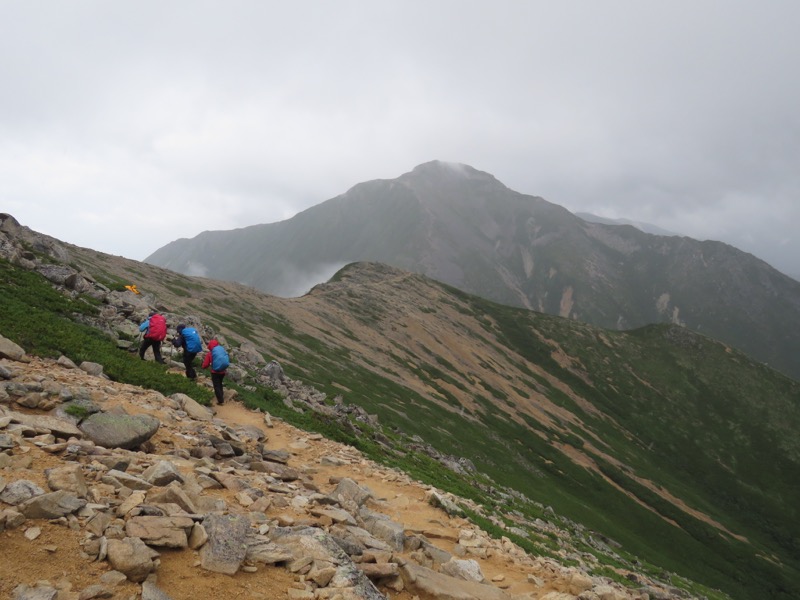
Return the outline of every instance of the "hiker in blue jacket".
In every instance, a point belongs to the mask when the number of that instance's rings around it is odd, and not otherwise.
[[[208,351],[205,356],[202,365],[203,369],[211,368],[211,378],[216,399],[219,405],[224,403],[223,381],[229,364],[229,358],[227,352],[219,343],[215,338],[208,342]]]
[[[202,351],[202,341],[199,334],[195,328],[189,327],[181,323],[177,328],[177,336],[173,340],[174,347],[181,347],[183,351],[183,362],[185,369],[186,377],[192,380],[196,379],[197,374],[193,364],[194,360],[198,353]]]

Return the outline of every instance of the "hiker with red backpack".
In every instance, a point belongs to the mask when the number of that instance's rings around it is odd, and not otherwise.
[[[211,339],[208,343],[208,351],[204,357],[202,368],[206,369],[210,367],[211,371],[211,378],[216,399],[219,405],[224,404],[223,380],[230,361],[226,350],[219,343],[216,339]]]
[[[161,343],[166,338],[167,330],[166,320],[164,316],[155,311],[151,311],[149,317],[140,325],[139,330],[144,333],[143,341],[139,349],[139,355],[142,360],[145,360],[145,353],[148,348],[152,347],[154,357],[157,363],[165,364],[165,360],[161,357]]]

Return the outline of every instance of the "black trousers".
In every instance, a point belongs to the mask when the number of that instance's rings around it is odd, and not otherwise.
[[[226,374],[222,373],[215,373],[211,372],[211,378],[216,399],[219,405],[220,404],[224,403],[223,380]]]
[[[183,363],[185,367],[186,377],[190,379],[195,379],[197,375],[193,363],[194,360],[198,353],[191,353],[184,350],[183,357]]]
[[[139,349],[139,356],[143,361],[146,350],[150,347],[152,347],[155,360],[159,363],[163,363],[165,362],[161,355],[161,342],[150,338],[145,337]]]

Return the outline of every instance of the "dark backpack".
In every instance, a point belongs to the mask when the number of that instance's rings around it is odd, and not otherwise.
[[[147,333],[145,337],[158,341],[162,341],[166,338],[167,330],[166,320],[163,315],[155,314],[149,318],[149,325]]]
[[[220,344],[211,350],[212,360],[211,367],[213,371],[220,372],[224,371],[230,366],[230,360],[227,352]]]

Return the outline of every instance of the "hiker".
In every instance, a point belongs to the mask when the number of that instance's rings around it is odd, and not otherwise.
[[[183,362],[187,378],[192,380],[196,379],[197,374],[193,364],[194,360],[198,353],[202,351],[202,341],[199,334],[195,328],[189,327],[181,323],[177,328],[177,335],[173,340],[173,344],[176,348],[181,347],[183,351]]]
[[[227,352],[219,343],[215,338],[208,342],[208,351],[205,356],[201,368],[206,369],[210,367],[211,371],[211,378],[216,399],[219,405],[224,404],[223,382],[229,363],[229,358]]]
[[[159,363],[164,364],[165,362],[161,355],[161,343],[166,337],[167,329],[166,320],[164,316],[155,311],[151,311],[148,318],[140,325],[139,330],[144,333],[144,338],[139,350],[139,355],[142,360],[145,360],[144,355],[148,347],[152,347],[155,360]]]

